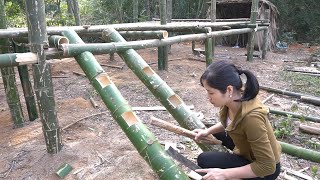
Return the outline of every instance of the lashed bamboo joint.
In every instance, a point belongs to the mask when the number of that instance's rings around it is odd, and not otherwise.
[[[139,122],[138,117],[131,111],[127,112],[126,112],[121,115],[122,117],[128,125],[129,127]]]
[[[106,87],[112,83],[107,73],[103,73],[99,74],[96,78],[96,79],[99,83],[100,84],[101,88],[105,88]]]
[[[183,103],[182,99],[177,95],[175,94],[171,96],[168,98],[168,101],[171,107],[174,109],[176,108]]]
[[[155,72],[148,66],[144,68],[143,67],[143,72],[149,77],[155,74]]]

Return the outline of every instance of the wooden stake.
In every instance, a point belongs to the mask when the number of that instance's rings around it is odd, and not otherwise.
[[[188,130],[179,126],[174,125],[170,123],[157,118],[153,116],[150,117],[151,121],[151,124],[156,126],[167,130],[174,133],[187,137],[193,139],[195,138],[196,134],[195,132]],[[199,141],[201,141],[201,143],[216,145],[220,145],[222,142],[214,137],[215,136],[210,135],[210,136],[205,137]]]

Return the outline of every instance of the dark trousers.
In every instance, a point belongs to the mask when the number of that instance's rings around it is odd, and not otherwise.
[[[244,166],[251,163],[250,161],[246,159],[241,156],[233,154],[221,152],[203,152],[198,156],[197,161],[199,166],[203,168],[221,168],[223,169],[232,168]],[[232,140],[229,135],[228,135],[224,132],[219,132],[221,133],[213,134],[217,139],[218,139],[222,141],[222,145],[223,145],[228,148],[228,149],[233,150],[235,146]],[[276,166],[276,170],[274,174],[267,176],[263,178],[250,178],[250,180],[275,180],[278,176],[280,173],[280,164],[279,162]]]

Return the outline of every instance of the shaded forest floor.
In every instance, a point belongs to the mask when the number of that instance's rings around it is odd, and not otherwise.
[[[17,129],[12,129],[12,123],[9,110],[5,98],[5,93],[0,79],[0,178],[15,179],[60,179],[55,173],[59,166],[65,163],[69,164],[74,168],[65,179],[142,179],[157,179],[156,175],[140,156],[124,133],[114,120],[98,95],[90,84],[86,77],[74,75],[73,71],[83,72],[72,58],[58,60],[52,60],[52,75],[57,76],[64,76],[64,78],[53,78],[57,113],[61,128],[86,116],[91,116],[71,126],[63,131],[62,136],[64,146],[61,152],[55,155],[47,154],[40,121],[29,122],[19,80],[20,99],[23,105],[26,122],[24,127]],[[298,79],[294,74],[283,71],[286,67],[299,66],[306,66],[311,53],[318,51],[317,47],[308,48],[301,45],[290,46],[287,53],[279,53],[269,52],[265,61],[255,57],[254,62],[246,62],[245,48],[216,47],[216,59],[229,61],[244,69],[252,70],[257,76],[261,85],[300,92],[319,96],[319,78],[305,84],[306,80],[300,80],[301,74]],[[200,61],[206,59],[202,56],[192,54],[190,43],[173,44],[169,58],[169,71],[157,71],[157,48],[137,51],[147,63],[155,63],[150,65],[156,72],[184,101],[188,105],[194,105],[194,111],[203,113],[205,118],[217,118],[218,109],[213,107],[208,101],[205,90],[199,84],[199,78],[205,68],[205,63]],[[132,72],[116,54],[114,61],[110,61],[108,55],[100,55],[96,57],[100,63],[121,66],[123,69],[103,67],[130,105],[134,107],[141,106],[161,106],[160,102],[153,96],[143,84]],[[167,111],[135,111],[138,117],[146,124],[159,140],[162,143],[168,142],[177,143],[183,155],[194,161],[201,150],[190,140],[150,125],[148,118],[152,115],[172,123],[178,124]],[[319,124],[308,122],[302,122],[298,119],[271,115],[271,120],[276,129],[280,129],[281,122],[288,122],[285,128],[289,131],[280,135],[279,140],[318,151],[320,147],[316,145],[320,140],[319,136],[301,133],[298,129],[299,123],[303,123],[320,128]],[[311,116],[320,117],[320,107],[300,102],[295,98],[276,94],[266,104],[274,109],[290,111],[294,108],[296,112]],[[319,177],[320,165],[313,162],[282,154],[281,159],[282,166],[295,170],[310,167],[303,172],[311,177],[313,172]],[[271,93],[260,90],[261,99],[267,98]],[[99,104],[95,109],[90,102],[90,96]],[[315,167],[319,167],[318,173],[310,170]]]

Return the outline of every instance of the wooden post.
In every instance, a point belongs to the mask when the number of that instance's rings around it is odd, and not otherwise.
[[[252,61],[253,59],[254,44],[255,34],[255,29],[252,29],[252,32],[248,34],[248,38],[247,51],[247,61]],[[259,0],[252,0],[251,12],[250,23],[252,24],[256,24],[257,17],[258,13],[258,8]]]
[[[162,47],[158,47],[158,70],[168,70],[168,46],[164,46]],[[161,25],[166,25],[167,23],[167,13],[166,0],[160,0],[160,13]]]
[[[31,52],[36,53],[38,60],[38,64],[33,64],[34,87],[37,98],[38,105],[45,139],[48,153],[54,154],[60,151],[62,147],[62,141],[60,135],[60,128],[58,122],[55,106],[54,94],[53,89],[51,74],[50,64],[46,63],[46,56],[43,50],[48,47],[48,39],[46,30],[45,7],[44,0],[29,0],[25,1],[26,5],[26,8],[28,24],[30,48]]]
[[[29,121],[33,121],[37,119],[38,117],[37,109],[36,107],[36,103],[33,90],[29,76],[28,67],[28,65],[20,65],[22,66],[18,66],[18,70],[23,91],[27,109],[29,118]],[[16,44],[15,42],[11,42],[13,43],[14,51],[17,53],[21,53],[25,52],[24,44]]]
[[[205,41],[205,50],[206,62],[206,66],[208,66],[212,63],[213,57],[213,43],[214,37],[212,38],[207,38]],[[207,33],[210,33],[211,32],[211,28],[205,28],[207,29]]]
[[[263,31],[263,40],[262,49],[262,53],[261,58],[264,59],[266,58],[267,49],[268,45],[268,29],[267,29]]]
[[[216,22],[216,0],[211,0],[210,12],[210,16],[211,22],[212,23]],[[215,50],[216,39],[214,36],[212,39],[212,51],[211,56],[212,56],[210,65],[212,62],[213,60],[214,62]],[[207,61],[205,62],[207,62],[207,66],[209,65]]]
[[[14,67],[6,67],[0,69],[2,76],[4,86],[6,95],[7,102],[9,107],[12,119],[14,123],[14,128],[22,127],[24,122],[24,119],[20,101],[18,90],[16,86],[16,82],[15,75]],[[0,0],[0,29],[6,29],[7,27],[5,11],[4,0]],[[0,52],[1,54],[8,53],[9,51],[9,44],[8,39],[0,39]]]

